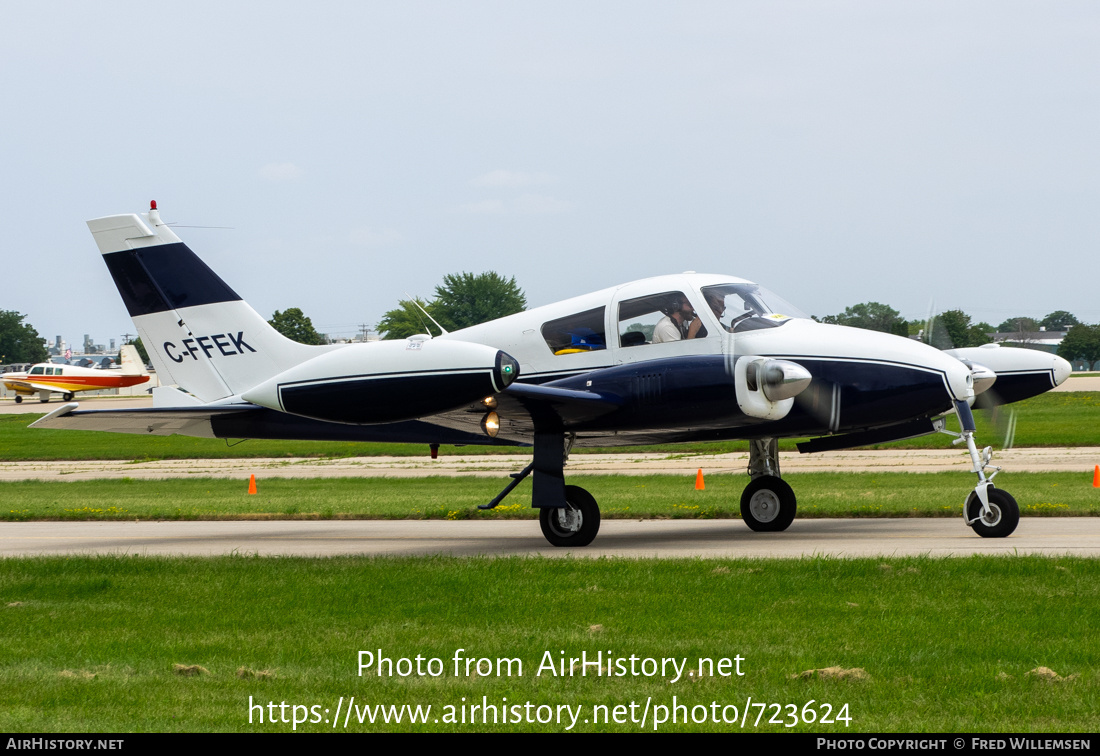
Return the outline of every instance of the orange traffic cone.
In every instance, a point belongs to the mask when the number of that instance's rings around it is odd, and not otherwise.
[[[257,493],[257,490],[255,476],[253,473],[250,477],[248,492],[251,495]]]
[[[704,477],[701,469],[698,469],[695,485],[695,490],[705,490]],[[1100,470],[1100,468],[1097,469]]]
[[[1100,465],[1096,465],[1094,469],[1093,488],[1100,488]]]

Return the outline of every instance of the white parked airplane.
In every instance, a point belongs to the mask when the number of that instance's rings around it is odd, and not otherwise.
[[[640,280],[548,305],[441,336],[348,345],[304,346],[282,337],[163,224],[154,204],[148,213],[96,218],[89,226],[163,383],[179,386],[155,389],[153,409],[85,411],[70,403],[34,423],[32,427],[229,438],[328,439],[420,443],[437,444],[499,444],[533,446],[533,460],[488,507],[495,506],[522,479],[533,472],[533,499],[545,537],[556,546],[587,546],[599,531],[599,507],[585,489],[565,484],[564,467],[570,448],[731,439],[750,440],[749,482],[741,497],[741,516],[754,531],[782,531],[794,520],[797,497],[780,475],[777,438],[809,438],[798,449],[811,452],[885,442],[944,430],[945,415],[956,413],[978,482],[963,504],[964,521],[983,537],[1007,537],[1020,517],[1015,499],[992,484],[991,448],[977,448],[971,404],[1004,404],[1047,391],[1070,376],[1070,364],[1046,352],[998,347],[940,351],[916,341],[887,334],[815,322],[755,283],[725,275],[687,273]]]

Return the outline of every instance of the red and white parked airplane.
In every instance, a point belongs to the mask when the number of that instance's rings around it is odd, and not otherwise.
[[[65,401],[71,401],[76,392],[128,387],[147,382],[150,377],[144,368],[134,345],[123,345],[120,354],[121,368],[91,368],[49,363],[34,364],[27,372],[7,373],[2,376],[4,386],[16,393],[15,401],[20,404],[25,396],[38,395],[40,402],[47,403],[53,393],[61,393]]]

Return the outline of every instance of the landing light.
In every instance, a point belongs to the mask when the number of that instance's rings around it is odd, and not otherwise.
[[[494,439],[497,435],[499,430],[499,417],[496,412],[488,412],[482,420],[481,426],[486,435]]]
[[[493,410],[498,407],[498,403],[495,396],[489,396],[482,400],[482,404],[488,409]]]

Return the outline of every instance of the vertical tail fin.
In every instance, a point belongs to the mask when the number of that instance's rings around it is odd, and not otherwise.
[[[145,367],[141,360],[136,347],[131,344],[125,344],[120,349],[120,361],[121,371],[123,375],[141,375],[146,374]]]
[[[277,374],[330,348],[302,345],[283,337],[206,265],[161,220],[154,204],[148,213],[111,216],[88,221],[88,225],[163,384],[175,383],[206,403],[237,395]]]

